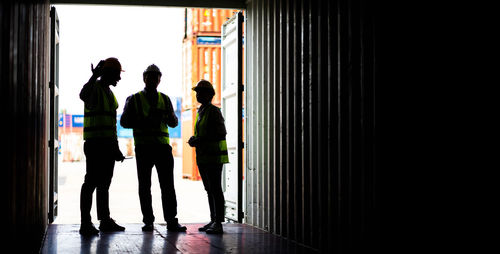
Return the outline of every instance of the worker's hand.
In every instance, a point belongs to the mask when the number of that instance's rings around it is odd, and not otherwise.
[[[122,151],[118,150],[115,156],[115,161],[118,161],[123,162],[123,161],[125,158],[121,152]]]
[[[94,77],[97,78],[101,76],[102,76],[103,72],[103,68],[104,62],[102,59],[97,65],[94,69],[94,67],[92,63],[91,64],[91,70],[93,74]]]
[[[115,148],[114,155],[114,160],[117,161],[123,162],[123,161],[125,158],[122,153],[120,149],[119,148],[118,144],[117,143]]]
[[[167,103],[166,104],[166,115],[172,114],[175,115],[175,111],[174,110],[171,102]]]
[[[198,144],[197,140],[198,142],[198,138],[194,136],[193,136],[188,140],[188,144],[192,147],[196,147],[197,143]]]

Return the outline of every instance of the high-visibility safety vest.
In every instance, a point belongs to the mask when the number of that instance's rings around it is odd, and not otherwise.
[[[116,111],[118,107],[118,103],[113,93],[108,94],[102,86],[98,83],[95,84],[96,94],[96,105],[94,109],[88,109],[86,106],[84,109],[84,127],[83,136],[84,140],[98,138],[110,138],[117,139],[116,122]]]
[[[134,142],[136,145],[141,144],[169,144],[169,137],[168,126],[163,122],[158,126],[151,127],[145,128],[134,128],[133,130]],[[142,115],[145,118],[149,116],[150,110],[150,105],[143,91],[139,92],[134,95],[135,107],[137,113]],[[166,111],[167,96],[159,92],[158,93],[157,109],[162,111]]]
[[[220,164],[229,163],[227,145],[225,138],[224,140],[204,142],[196,146],[196,158],[197,164]],[[215,106],[211,104],[207,106],[201,118],[198,122],[199,114],[197,113],[195,121],[195,125],[194,134],[195,137],[211,137],[210,129],[208,125],[208,120],[209,116],[217,110],[220,110]]]

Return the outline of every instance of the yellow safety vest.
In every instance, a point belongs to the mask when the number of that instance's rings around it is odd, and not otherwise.
[[[136,145],[141,144],[169,144],[169,137],[168,126],[163,122],[158,126],[146,128],[134,128],[133,130],[134,142]],[[139,92],[134,95],[135,107],[137,113],[142,115],[144,118],[148,117],[150,110],[150,106],[145,95],[143,91]],[[158,91],[158,98],[157,109],[164,111],[166,111],[166,105],[167,101],[165,101],[162,94]]]
[[[94,84],[96,90],[97,102],[96,107],[93,109],[84,108],[84,127],[83,136],[84,140],[96,138],[117,138],[116,125],[116,112],[118,105],[116,98],[111,91],[111,96],[108,95],[103,87],[98,83]]]
[[[197,164],[220,164],[229,163],[226,139],[217,141],[205,142],[199,144],[196,148],[196,158]],[[195,121],[195,125],[194,134],[195,137],[208,137],[212,136],[209,129],[208,122],[209,115],[214,111],[219,109],[215,106],[210,104],[207,107],[199,122],[198,123],[199,114],[197,113]]]

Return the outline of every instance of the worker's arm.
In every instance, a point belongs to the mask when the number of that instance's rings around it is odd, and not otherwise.
[[[166,117],[165,122],[166,120],[167,125],[173,128],[177,126],[178,124],[178,119],[174,112],[173,107],[171,101],[169,97],[167,97],[166,105],[167,107]]]
[[[92,108],[95,104],[94,91],[94,87],[98,78],[103,75],[102,74],[102,67],[104,63],[104,61],[100,61],[96,67],[95,69],[91,63],[91,67],[92,75],[89,80],[83,87],[81,90],[80,95],[79,95],[81,100],[85,102],[85,106],[89,108]]]
[[[174,112],[172,104],[168,96],[162,94],[166,108],[165,110],[157,109],[159,108],[153,107],[150,110],[150,111],[147,121],[154,126],[161,124],[159,123],[164,123],[170,127],[174,128],[178,125],[178,121],[177,117]]]
[[[137,115],[135,111],[134,103],[134,95],[130,95],[126,100],[123,113],[120,119],[120,125],[125,128],[132,128],[137,127]]]
[[[217,141],[226,139],[225,138],[227,133],[226,130],[225,125],[225,121],[220,109],[218,107],[217,110],[213,110],[211,115],[209,119],[213,129],[213,139]]]
[[[196,147],[200,144],[217,141],[225,140],[226,136],[226,130],[223,116],[219,108],[215,108],[217,109],[212,110],[208,116],[208,125],[210,136],[196,136],[198,137],[193,136],[188,140],[188,144],[192,147]]]

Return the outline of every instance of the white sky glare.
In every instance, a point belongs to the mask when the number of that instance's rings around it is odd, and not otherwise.
[[[121,79],[116,87],[111,87],[119,103],[118,114],[122,114],[125,101],[128,96],[143,89],[142,72],[151,64],[156,64],[162,72],[162,78],[158,90],[172,97],[182,97],[182,41],[184,34],[184,8],[83,5],[55,5],[60,23],[60,41],[59,52],[60,56],[59,71],[59,110],[65,110],[69,114],[83,114],[83,103],[79,98],[79,93],[83,85],[87,82],[91,75],[91,62],[96,66],[99,61],[111,57],[115,57],[119,59],[125,72],[122,72]]]

